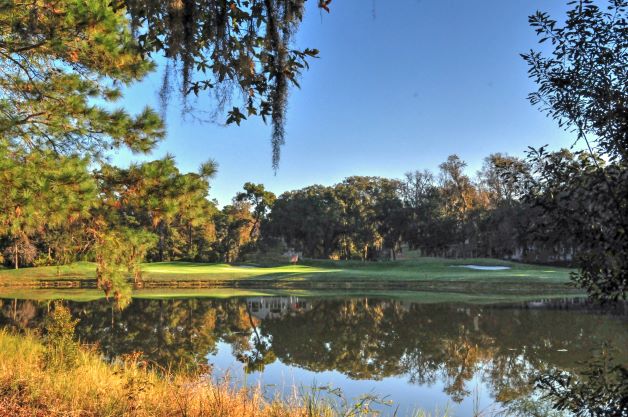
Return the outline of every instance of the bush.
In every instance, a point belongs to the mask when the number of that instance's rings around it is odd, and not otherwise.
[[[77,362],[79,350],[79,345],[74,339],[75,328],[79,320],[73,319],[70,310],[60,302],[56,302],[53,309],[46,319],[44,324],[45,332],[45,339],[44,362],[47,367],[60,368],[66,368],[73,367]]]

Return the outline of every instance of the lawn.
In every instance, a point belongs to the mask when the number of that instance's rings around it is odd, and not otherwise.
[[[393,262],[371,262],[311,260],[298,265],[281,265],[277,266],[214,264],[179,262],[147,263],[143,265],[144,286],[134,289],[133,296],[138,298],[203,297],[219,298],[241,296],[286,295],[313,296],[381,296],[403,298],[424,298],[443,299],[442,294],[449,294],[448,298],[462,298],[472,302],[481,302],[486,300],[503,301],[522,298],[567,296],[581,294],[568,286],[570,269],[516,263],[492,259],[463,259],[417,258]],[[85,301],[101,298],[103,293],[95,288],[95,263],[78,262],[69,265],[18,269],[0,269],[0,298],[27,298],[40,300],[62,298]],[[507,266],[511,269],[486,271],[467,269],[461,265]]]
[[[317,282],[326,281],[335,282],[370,281],[433,281],[495,283],[531,283],[560,284],[569,282],[570,269],[517,263],[492,259],[464,259],[418,258],[419,259],[390,262],[372,262],[311,260],[298,265],[286,265],[274,266],[215,264],[182,262],[165,262],[147,263],[142,266],[144,281],[149,282],[204,281],[309,281]],[[0,285],[17,285],[45,281],[54,281],[95,280],[95,264],[87,262],[78,262],[69,265],[0,270]],[[466,264],[505,266],[511,269],[489,271],[484,271],[468,269],[460,266]]]

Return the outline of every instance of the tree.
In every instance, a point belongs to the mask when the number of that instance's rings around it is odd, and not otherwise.
[[[482,168],[478,173],[478,188],[486,197],[488,204],[480,222],[478,232],[480,236],[478,237],[481,252],[484,256],[513,258],[522,259],[527,256],[529,245],[530,226],[538,221],[538,211],[523,203],[521,199],[527,191],[526,187],[529,183],[532,168],[528,162],[516,157],[496,153],[488,156],[485,160]],[[554,236],[563,242],[557,243],[567,243],[563,235]],[[538,255],[538,250],[533,252]]]
[[[501,154],[502,153],[494,153],[485,158],[483,167],[479,173],[480,188],[487,193],[490,205],[492,208],[504,206],[512,206],[524,195],[526,191],[525,187],[529,180],[531,168],[527,162],[519,158]]]
[[[234,201],[234,204],[225,206],[215,217],[216,231],[217,240],[214,246],[224,262],[233,262],[237,260],[242,247],[250,242],[251,230],[253,222],[250,205],[245,202]]]
[[[7,146],[6,142],[0,140],[0,187],[3,191],[0,195],[0,235],[8,235],[12,242],[12,261],[15,268],[19,267],[21,258],[27,250],[31,252],[28,260],[32,261],[35,254],[30,241],[35,234],[67,224],[72,224],[88,217],[96,196],[96,184],[87,170],[88,160],[77,156],[59,157],[50,151],[26,153],[20,148]]]
[[[139,80],[153,68],[153,64],[145,58],[131,34],[124,14],[111,8],[109,2],[104,0],[83,1],[69,0],[53,2],[38,2],[6,1],[0,7],[0,89],[2,95],[0,102],[0,136],[25,149],[48,150],[63,154],[84,153],[99,157],[107,150],[124,146],[135,152],[148,152],[164,134],[162,122],[155,112],[147,108],[137,116],[132,116],[123,110],[110,110],[108,104],[95,104],[116,101],[120,96],[119,85]]]
[[[607,7],[601,7],[592,0],[577,0],[569,3],[573,6],[567,13],[567,20],[562,28],[547,14],[539,11],[529,18],[530,25],[540,37],[540,43],[550,41],[554,49],[548,57],[534,50],[522,55],[529,67],[529,75],[538,85],[538,90],[529,95],[530,103],[537,105],[562,127],[573,130],[579,140],[583,140],[592,153],[595,144],[597,153],[608,156],[611,161],[626,161],[628,157],[628,107],[626,86],[628,81],[628,59],[626,55],[628,20],[627,16],[628,2],[624,0],[610,0]]]
[[[400,195],[401,181],[382,178],[380,178],[375,193],[375,210],[376,214],[375,218],[377,226],[378,233],[382,238],[382,249],[389,251],[391,260],[396,260],[396,255],[399,249],[403,232],[407,226],[407,218]]]
[[[251,229],[249,239],[253,239],[259,237],[261,223],[265,220],[269,211],[276,200],[275,194],[269,191],[266,191],[263,184],[255,184],[248,182],[243,185],[245,192],[241,192],[236,195],[235,200],[239,202],[246,202],[251,205],[253,212],[253,218],[254,220]]]
[[[440,182],[440,190],[443,200],[443,208],[445,215],[449,217],[455,221],[456,227],[457,241],[462,244],[462,255],[467,256],[471,237],[476,235],[477,227],[477,222],[471,220],[474,220],[473,211],[485,205],[475,186],[471,180],[463,171],[467,164],[454,154],[449,156],[447,161],[443,162],[439,167],[441,171]]]
[[[574,245],[580,270],[572,275],[572,279],[582,288],[586,289],[590,296],[602,300],[611,300],[625,298],[626,288],[628,281],[628,266],[625,254],[628,253],[628,241],[625,237],[626,225],[624,216],[619,212],[615,200],[609,197],[605,185],[607,181],[613,184],[613,190],[624,196],[628,195],[628,170],[619,168],[616,164],[611,163],[607,165],[599,158],[591,157],[587,152],[574,155],[567,151],[548,153],[542,148],[537,151],[531,151],[530,159],[535,162],[534,175],[525,201],[540,211],[531,231],[538,242],[551,238]]]
[[[534,189],[548,189],[558,185],[561,192],[554,201],[558,203],[549,207],[570,230],[586,226],[591,229],[582,229],[576,236],[580,248],[579,261],[580,273],[574,276],[577,283],[593,297],[601,299],[625,299],[628,282],[628,220],[627,216],[628,196],[626,189],[628,161],[628,56],[625,52],[628,42],[628,19],[626,13],[628,2],[621,0],[611,0],[605,9],[590,0],[572,2],[565,24],[561,27],[545,13],[539,12],[530,17],[530,24],[541,38],[540,42],[550,41],[553,48],[549,56],[533,51],[522,55],[529,66],[529,75],[538,85],[538,90],[529,95],[531,103],[537,105],[561,126],[575,132],[577,140],[585,143],[589,155],[580,157],[578,172],[568,176],[568,183],[562,184],[551,179],[561,179],[561,172],[571,172],[574,164],[558,160],[542,148],[531,152],[531,158],[537,166],[537,179]],[[570,200],[581,211],[564,210]],[[610,162],[606,165],[601,162],[605,159]]]
[[[268,221],[263,224],[262,232],[264,236],[280,238],[290,247],[310,257],[328,258],[339,251],[339,241],[343,231],[341,221],[342,208],[333,188],[317,185],[313,185],[302,189],[286,192],[278,197],[269,215]]]
[[[141,0],[115,0],[114,9],[127,11],[141,48],[149,56],[161,54],[169,60],[164,73],[161,96],[164,104],[168,101],[173,84],[172,75],[179,75],[180,94],[184,99],[192,94],[197,95],[205,90],[213,92],[219,110],[231,104],[234,97],[244,97],[228,112],[227,123],[239,124],[249,116],[260,116],[265,120],[270,117],[272,124],[273,168],[278,167],[280,148],[285,138],[285,115],[288,92],[290,85],[298,86],[298,76],[303,69],[308,67],[308,59],[319,55],[316,49],[295,49],[292,44],[293,35],[303,17],[305,0],[237,0],[219,1],[215,0],[164,2]],[[318,5],[328,10],[326,2],[320,1]],[[189,113],[189,104],[184,110]]]
[[[206,163],[201,166],[201,174],[192,173],[181,174],[176,165],[173,157],[169,155],[161,159],[140,164],[132,164],[127,170],[105,165],[101,171],[103,198],[120,213],[120,221],[123,225],[143,229],[158,235],[157,252],[152,254],[153,258],[160,261],[184,255],[189,258],[194,251],[194,229],[207,229],[215,211],[213,204],[207,200],[209,189],[209,180],[216,170],[215,163]]]

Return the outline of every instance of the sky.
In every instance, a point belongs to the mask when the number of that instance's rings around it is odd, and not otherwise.
[[[261,183],[276,194],[314,184],[332,185],[351,175],[364,175],[400,178],[406,172],[418,169],[438,170],[438,165],[454,152],[468,163],[468,173],[473,176],[489,154],[499,152],[522,157],[528,146],[549,145],[552,149],[572,146],[573,136],[559,129],[554,122],[527,101],[526,95],[536,87],[527,77],[527,68],[519,54],[538,47],[536,33],[528,26],[528,16],[539,9],[562,21],[566,9],[565,0],[394,0],[334,0],[329,14],[318,9],[314,0],[309,0],[302,26],[295,37],[295,46],[320,49],[320,58],[311,61],[311,67],[300,79],[301,88],[291,90],[288,109],[286,143],[282,150],[279,170],[275,173],[271,165],[270,126],[257,119],[246,120],[241,126],[196,121],[182,115],[178,99],[173,99],[166,115],[167,137],[150,155],[141,157],[120,151],[112,156],[112,163],[124,166],[131,162],[159,158],[169,153],[174,155],[182,172],[196,171],[201,163],[211,158],[218,162],[219,170],[209,194],[222,205],[228,204],[245,182]],[[123,105],[131,111],[138,111],[147,105],[157,108],[161,76],[158,71],[126,90]],[[210,101],[200,99],[196,107],[212,112]]]

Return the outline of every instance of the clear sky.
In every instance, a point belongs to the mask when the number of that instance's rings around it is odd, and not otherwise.
[[[330,14],[319,11],[314,0],[309,0],[304,21],[296,38],[296,46],[320,49],[322,58],[311,61],[311,69],[302,76],[301,89],[291,91],[287,121],[287,142],[282,151],[280,167],[276,175],[271,166],[270,127],[257,120],[246,121],[241,127],[195,122],[181,117],[178,100],[174,98],[167,114],[167,138],[147,159],[159,158],[167,152],[174,154],[182,171],[196,171],[201,162],[213,157],[219,164],[219,172],[212,184],[211,197],[226,205],[246,181],[264,183],[269,190],[277,193],[313,184],[331,185],[350,175],[370,175],[400,178],[407,171],[426,168],[436,171],[439,164],[454,152],[469,164],[470,175],[480,168],[484,157],[495,151],[522,156],[527,147],[548,144],[553,148],[572,145],[572,136],[560,130],[555,123],[529,104],[525,96],[535,87],[527,77],[527,67],[518,54],[537,47],[537,37],[527,23],[528,15],[540,8],[562,21],[566,9],[565,0],[387,0],[333,0]],[[159,72],[127,90],[123,105],[131,110],[138,110],[147,104],[158,108]],[[121,152],[113,156],[113,162],[122,165],[140,158]],[[209,111],[209,104],[201,100],[197,105]]]

